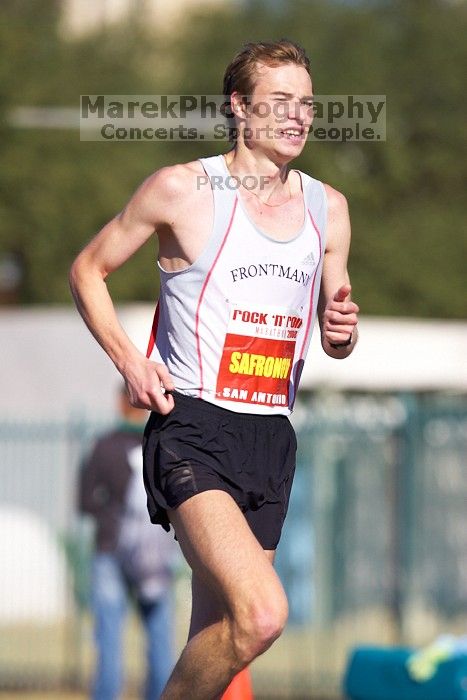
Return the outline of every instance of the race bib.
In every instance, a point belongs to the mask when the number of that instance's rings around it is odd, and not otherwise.
[[[269,406],[278,405],[287,406],[289,401],[289,382],[293,364],[297,335],[304,321],[297,311],[273,306],[257,305],[253,304],[231,305],[229,321],[217,378],[216,395],[219,399]]]

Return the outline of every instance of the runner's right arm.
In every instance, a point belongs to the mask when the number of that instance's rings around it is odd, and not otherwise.
[[[151,175],[138,189],[122,212],[104,226],[75,259],[70,272],[70,287],[79,312],[91,332],[124,378],[132,405],[166,414],[172,410],[174,404],[172,395],[161,392],[161,385],[170,392],[174,387],[165,364],[150,361],[136,348],[120,324],[105,281],[107,276],[122,265],[153,235],[158,227],[167,227],[170,223],[173,207],[180,195],[177,177],[171,168],[165,168]]]

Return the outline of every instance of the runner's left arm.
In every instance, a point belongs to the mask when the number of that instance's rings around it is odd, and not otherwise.
[[[351,288],[347,265],[351,235],[350,221],[346,197],[326,184],[326,191],[328,202],[327,235],[322,277],[318,307],[318,315],[321,332],[321,341],[324,351],[333,358],[340,359],[347,357],[353,350],[357,341],[358,334],[357,327],[359,307],[351,299]]]

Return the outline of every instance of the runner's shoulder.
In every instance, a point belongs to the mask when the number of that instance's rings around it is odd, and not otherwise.
[[[329,216],[340,216],[347,215],[348,211],[348,204],[347,199],[344,194],[334,188],[327,183],[323,183],[325,190],[327,199],[328,211]]]
[[[143,185],[148,193],[168,203],[179,202],[181,197],[186,198],[199,192],[200,186],[200,179],[204,174],[204,170],[200,161],[189,161],[191,162],[166,166],[156,171],[151,175],[147,179]]]

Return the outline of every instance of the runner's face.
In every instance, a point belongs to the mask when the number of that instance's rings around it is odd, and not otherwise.
[[[303,149],[313,118],[313,109],[312,104],[313,94],[310,76],[304,67],[290,63],[275,67],[258,65],[254,91],[251,97],[251,103],[245,125],[245,141],[251,148],[263,150],[283,162],[287,162],[297,157]]]

